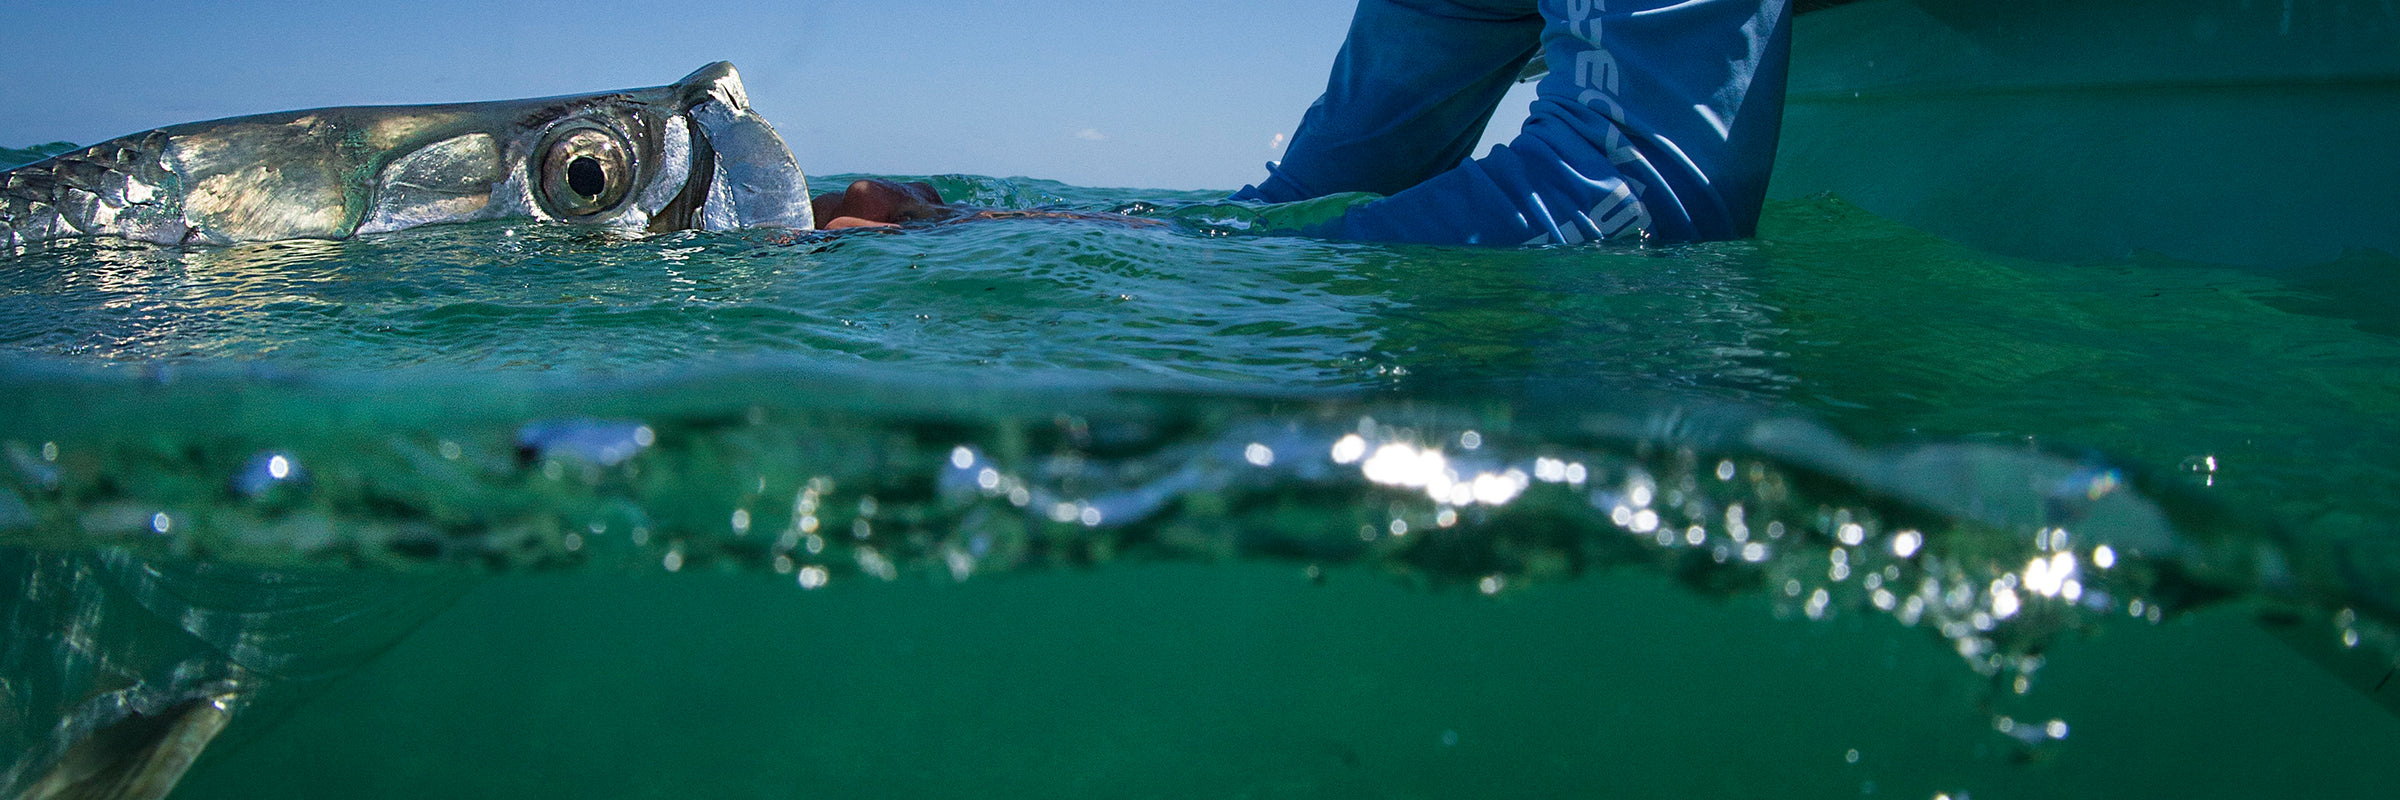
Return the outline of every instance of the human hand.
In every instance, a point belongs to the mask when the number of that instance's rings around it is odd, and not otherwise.
[[[895,227],[901,223],[942,219],[957,214],[956,210],[946,205],[933,186],[923,182],[901,183],[877,179],[862,179],[851,183],[844,191],[821,194],[812,199],[812,208],[819,229],[830,230],[864,227]]]

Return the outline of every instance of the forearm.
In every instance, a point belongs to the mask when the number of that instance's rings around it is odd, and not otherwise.
[[[1543,52],[1551,68],[1520,134],[1506,147],[1438,173],[1305,233],[1362,240],[1497,244],[1564,243],[1641,236],[1656,242],[1739,238],[1752,234],[1763,198],[1779,128],[1788,37],[1785,0],[1617,0],[1555,0],[1544,3]],[[1341,109],[1324,104],[1310,112],[1312,119]],[[1419,137],[1441,138],[1452,132],[1439,130]]]
[[[1306,111],[1280,165],[1270,165],[1270,178],[1235,195],[1240,199],[1288,202],[1342,192],[1397,193],[1453,167],[1468,157],[1521,66],[1537,51],[1542,22],[1529,1],[1498,2],[1499,8],[1449,0],[1361,0],[1348,36],[1332,70],[1324,95]]]

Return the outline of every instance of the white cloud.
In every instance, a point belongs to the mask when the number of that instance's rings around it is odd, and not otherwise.
[[[1107,139],[1107,135],[1094,128],[1085,128],[1072,134],[1076,138],[1088,141],[1103,141]]]

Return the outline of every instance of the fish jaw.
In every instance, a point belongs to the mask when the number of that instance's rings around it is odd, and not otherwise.
[[[706,66],[676,84],[688,105],[682,112],[699,130],[713,156],[713,168],[704,175],[697,169],[690,180],[709,179],[705,201],[692,227],[711,230],[774,226],[806,230],[815,227],[806,178],[786,143],[769,123],[751,109],[737,70],[728,62],[719,62]]]

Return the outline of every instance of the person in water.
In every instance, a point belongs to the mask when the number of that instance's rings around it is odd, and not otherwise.
[[[1306,112],[1282,163],[1268,165],[1269,178],[1234,194],[1236,199],[1286,203],[1352,191],[1374,194],[1303,232],[1335,238],[1436,243],[1559,244],[1638,237],[1653,241],[1742,239],[1753,233],[1764,197],[1780,126],[1790,38],[1790,0],[1361,0],[1323,96]],[[1500,100],[1531,58],[1539,56],[1549,69],[1518,136],[1481,159],[1467,160]]]
[[[1333,199],[1292,232],[1339,239],[1459,244],[1568,244],[1605,240],[1696,241],[1752,236],[1763,202],[1780,126],[1789,51],[1790,0],[1361,0],[1323,95],[1307,110],[1282,162],[1267,164],[1269,177],[1234,194],[1233,199],[1279,203]],[[944,207],[928,185],[871,188],[820,197],[817,218],[828,228],[932,218]],[[1518,136],[1479,160],[1468,158],[1504,94],[1537,56],[1549,70]]]

